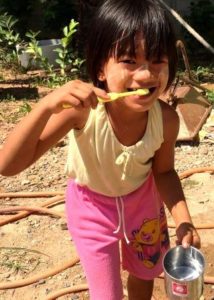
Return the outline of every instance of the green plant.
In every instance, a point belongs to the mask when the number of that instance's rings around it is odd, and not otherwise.
[[[18,273],[20,271],[24,271],[25,269],[25,268],[22,263],[21,263],[17,261],[8,260],[4,262],[3,261],[2,266],[3,266],[10,270],[11,269],[16,273]]]
[[[58,87],[64,84],[70,80],[71,78],[68,76],[63,76],[55,72],[51,73],[50,73],[48,77],[44,79],[43,80],[43,84],[48,86],[49,88],[53,88]]]
[[[41,84],[46,85],[51,88],[59,86],[65,83],[74,78],[77,73],[79,72],[82,65],[85,60],[78,57],[77,52],[72,49],[71,44],[73,37],[77,30],[78,23],[73,18],[68,25],[63,28],[63,32],[64,36],[60,39],[61,44],[59,48],[53,50],[58,53],[58,57],[56,60],[57,64],[59,64],[60,68],[59,73],[57,69],[49,68],[50,69],[45,68],[48,72],[47,77],[41,78],[36,82]],[[41,51],[37,57],[42,58],[42,53]],[[43,67],[47,63],[44,59]],[[34,43],[37,47],[36,41]],[[35,46],[34,49],[35,51]]]
[[[25,101],[24,102],[19,108],[19,112],[23,114],[24,115],[28,114],[32,109],[30,105],[31,104],[27,104],[29,103]]]
[[[27,30],[41,31],[39,38],[42,39],[57,38],[61,32],[61,28],[63,28],[69,21],[71,17],[76,18],[78,17],[78,12],[80,1],[78,0],[66,0],[62,1],[58,0],[18,0],[16,6],[14,0],[0,0],[0,11],[7,12],[12,15],[16,17],[19,21],[17,24],[17,30],[24,38],[27,27]]]
[[[44,263],[43,262],[41,258],[41,254],[48,257],[48,255],[38,251],[24,248],[16,247],[0,247],[0,266],[2,270],[11,273],[29,273],[35,270],[40,263]]]
[[[72,67],[71,72],[75,72],[79,71],[82,65],[85,61],[85,59],[82,59],[78,57],[75,58],[74,56],[74,59],[72,61]]]
[[[209,76],[210,72],[211,72],[210,69],[211,68],[200,66],[198,66],[195,72],[195,76],[196,75],[198,80],[201,80],[203,77],[208,76]]]
[[[60,71],[62,76],[65,75],[66,68],[67,68],[71,65],[76,66],[75,71],[81,66],[82,62],[84,62],[74,56],[76,54],[72,54],[69,49],[69,46],[73,38],[74,33],[77,31],[76,27],[80,24],[73,19],[72,19],[69,24],[69,25],[64,27],[63,30],[64,37],[62,38],[61,39],[61,47],[54,50],[59,53],[58,54],[58,58],[56,60],[60,67]],[[71,71],[74,71],[74,70],[71,69]]]
[[[30,30],[26,34],[26,38],[27,36],[30,40],[30,41],[27,45],[26,49],[26,53],[29,53],[30,55],[30,63],[34,58],[35,63],[39,64],[43,69],[50,73],[53,72],[53,68],[51,64],[49,63],[47,58],[43,56],[42,49],[43,48],[39,47],[39,43],[37,39],[36,39],[40,31],[36,32],[34,32]]]
[[[15,45],[20,41],[20,37],[18,32],[17,34],[14,29],[15,24],[18,22],[18,19],[14,18],[13,16],[9,15],[6,13],[4,13],[4,14],[0,16],[0,43],[2,43],[4,47],[11,48],[15,48]]]
[[[1,19],[0,26],[2,23],[0,38],[0,45],[1,47],[1,43],[11,48],[8,52],[6,48],[0,47],[0,65],[1,65],[3,60],[9,65],[12,61],[11,57],[12,49],[16,65],[16,70],[18,66],[18,55],[26,52],[28,55],[26,59],[29,57],[29,67],[38,67],[44,70],[45,72],[44,76],[39,79],[39,82],[50,87],[55,87],[63,84],[77,76],[84,62],[84,60],[79,57],[77,52],[72,45],[74,35],[77,31],[78,22],[73,19],[71,19],[68,25],[63,28],[63,36],[61,39],[61,45],[55,50],[58,54],[56,61],[60,68],[58,69],[54,69],[42,52],[42,47],[40,47],[38,38],[40,31],[35,32],[30,30],[25,33],[25,41],[20,39],[20,36],[14,30],[14,26],[19,21],[12,16],[10,16],[6,12]],[[5,100],[15,100],[8,95]]]
[[[211,103],[214,104],[214,90],[210,91],[208,91],[207,90],[206,95]]]
[[[70,77],[68,73],[73,74],[78,72],[83,64],[84,60],[78,57],[76,52],[72,52],[70,45],[73,39],[73,35],[77,32],[77,27],[79,23],[72,19],[68,26],[63,27],[63,32],[64,36],[61,39],[61,46],[53,51],[58,52],[58,57],[56,60],[60,67],[60,74],[58,74],[57,70],[54,70],[52,65],[49,63],[47,58],[43,56],[42,50],[38,43],[37,38],[39,32],[34,32],[30,31],[26,33],[26,37],[27,37],[31,40],[27,45],[26,52],[30,54],[32,59],[38,64],[48,73],[48,77],[42,80],[44,84],[50,87],[54,87],[62,84],[68,81]]]
[[[2,14],[4,15],[0,15],[0,58],[1,64],[6,65],[13,63],[17,63],[17,56],[16,52],[15,47],[18,42],[20,42],[20,36],[18,32],[17,34],[14,28],[18,20],[12,16],[7,14],[7,13]]]

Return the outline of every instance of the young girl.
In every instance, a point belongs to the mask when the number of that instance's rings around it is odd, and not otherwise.
[[[68,152],[67,167],[68,181],[66,206],[68,226],[78,251],[89,284],[91,300],[122,300],[122,286],[120,274],[120,252],[122,257],[122,265],[129,273],[127,286],[130,300],[151,300],[154,279],[162,272],[162,258],[169,246],[166,218],[163,203],[167,206],[175,221],[178,243],[186,247],[190,244],[200,248],[200,239],[192,223],[178,176],[174,169],[174,148],[180,122],[175,111],[167,104],[157,99],[172,83],[176,70],[176,58],[175,38],[166,13],[156,0],[108,0],[103,3],[95,14],[88,45],[88,68],[93,84],[77,80],[68,83],[43,98],[32,112],[22,120],[9,136],[1,152],[0,161],[0,173],[8,177],[22,171],[33,163],[59,140],[69,132],[70,143]],[[130,95],[108,103],[108,92],[134,91],[138,89],[149,89],[149,95]],[[98,103],[98,97],[103,99],[104,103]],[[121,249],[118,247],[121,240]]]

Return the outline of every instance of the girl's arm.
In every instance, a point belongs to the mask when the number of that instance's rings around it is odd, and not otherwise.
[[[191,244],[197,247],[200,247],[200,239],[195,228],[194,228],[190,214],[187,205],[181,184],[179,177],[174,168],[174,152],[175,144],[179,128],[179,119],[176,112],[168,104],[161,102],[163,114],[164,141],[159,150],[155,154],[153,162],[153,171],[155,180],[161,197],[172,215],[175,222],[176,228],[176,232],[179,244],[186,246]]]
[[[14,175],[22,171],[34,162],[49,149],[68,132],[71,128],[82,128],[86,121],[91,107],[96,107],[97,101],[97,96],[106,98],[107,96],[104,91],[94,87],[91,85],[78,80],[75,80],[68,83],[41,99],[34,109],[16,126],[7,139],[0,151],[0,174],[7,176]],[[68,104],[72,105],[72,109],[63,109],[63,104]]]

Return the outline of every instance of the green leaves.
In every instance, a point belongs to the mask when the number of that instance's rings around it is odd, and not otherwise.
[[[6,13],[2,14],[4,15],[0,15],[0,43],[2,43],[4,47],[6,47],[15,46],[15,45],[20,39],[19,33],[16,33],[13,28],[18,21],[16,18]]]
[[[29,38],[31,40],[36,40],[37,36],[39,35],[40,31],[35,32],[31,30],[29,30],[29,31],[25,33],[25,36]]]
[[[207,91],[206,94],[206,95],[211,103],[214,104],[214,90],[209,90],[211,91]]]
[[[63,28],[63,32],[64,36],[61,40],[61,43],[63,48],[67,48],[70,43],[72,40],[73,35],[77,30],[76,28],[79,24],[79,22],[77,22],[73,19],[72,18],[68,26],[66,26]]]
[[[85,60],[80,59],[77,52],[73,48],[71,44],[74,36],[77,32],[79,23],[73,19],[69,21],[68,25],[63,28],[60,43],[53,51],[57,52],[57,59],[55,60],[59,67],[55,68],[48,60],[46,50],[48,48],[43,48],[43,44],[39,40],[40,31],[35,32],[31,30],[26,32],[24,40],[21,39],[19,33],[16,32],[16,26],[18,19],[5,13],[6,14],[0,15],[0,64],[3,62],[8,64],[8,63],[12,62],[12,57],[16,65],[18,63],[26,69],[33,68],[39,68],[44,70],[47,77],[46,82],[52,86],[60,85],[77,76],[80,71],[80,69]],[[9,56],[11,60],[7,60]],[[43,52],[42,49],[45,49]]]
[[[62,38],[61,39],[61,46],[63,47],[55,49],[54,51],[58,52],[58,58],[56,59],[56,63],[59,64],[60,68],[61,75],[65,76],[65,72],[66,68],[69,68],[69,65],[74,65],[76,57],[75,59],[74,59],[68,48],[73,38],[73,36],[76,32],[77,30],[77,26],[80,24],[77,22],[73,19],[72,18],[69,24],[69,25],[64,27],[63,30],[64,37]],[[75,68],[75,69],[71,67],[70,69],[73,71],[75,70],[76,72],[77,68]]]

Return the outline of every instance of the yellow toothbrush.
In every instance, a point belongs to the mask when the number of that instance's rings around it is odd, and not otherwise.
[[[138,89],[134,91],[133,91],[117,93],[118,92],[112,92],[108,93],[109,99],[104,99],[99,97],[97,98],[99,102],[104,102],[102,103],[114,101],[120,98],[132,95],[137,95],[141,96],[149,94],[149,90],[147,89]]]
[[[97,97],[98,101],[103,103],[107,102],[111,102],[116,100],[120,98],[132,95],[137,95],[141,96],[149,94],[149,90],[147,89],[138,89],[134,91],[122,92],[118,93],[116,92],[112,92],[108,93],[109,99],[105,99],[103,98]],[[70,108],[73,106],[69,104],[63,104],[63,108],[65,109]]]

